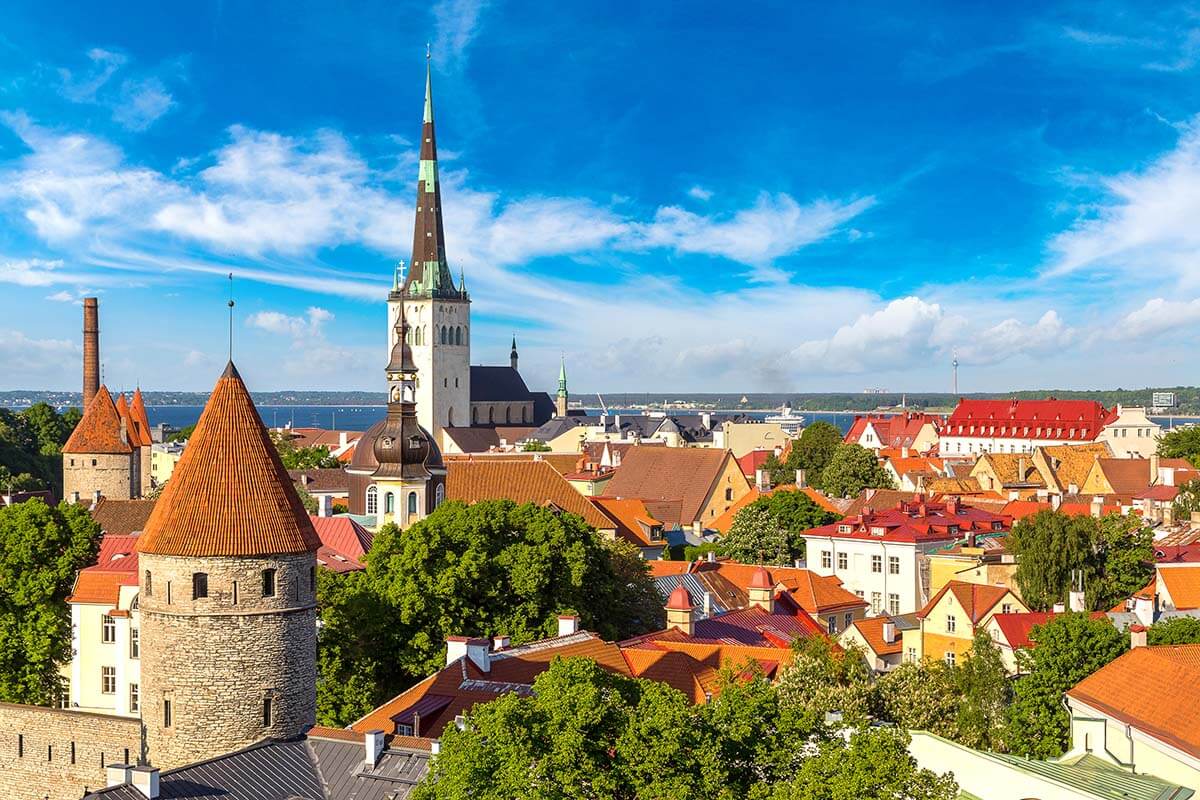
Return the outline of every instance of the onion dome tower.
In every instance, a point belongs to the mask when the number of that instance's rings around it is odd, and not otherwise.
[[[377,466],[372,476],[379,506],[377,518],[381,524],[393,522],[405,528],[428,515],[444,497],[444,471],[439,452],[430,435],[418,422],[416,407],[417,373],[410,344],[410,330],[403,307],[397,320],[394,341],[386,371],[388,387],[388,414],[370,444]]]
[[[286,738],[301,734],[315,722],[316,649],[315,555],[320,541],[238,372],[231,362],[218,380],[181,459],[138,540],[142,656],[141,673],[142,715],[149,761],[160,768],[169,768],[223,754],[266,738]]]

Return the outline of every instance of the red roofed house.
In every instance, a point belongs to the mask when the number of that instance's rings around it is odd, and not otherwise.
[[[1110,410],[1093,400],[1060,400],[1052,397],[1044,400],[989,400],[961,399],[941,431],[938,450],[942,456],[984,453],[1012,453],[1029,452],[1040,446],[1107,442],[1115,455],[1126,457],[1140,455],[1147,457],[1153,452],[1160,427],[1146,418],[1144,409],[1118,407]]]
[[[934,503],[917,494],[908,500],[901,500],[891,507],[860,506],[861,511],[838,522],[803,532],[807,550],[807,566],[817,574],[839,577],[848,590],[869,601],[873,612],[896,616],[914,611],[926,603],[931,592],[927,555],[960,542],[973,544],[978,534],[1003,532],[1011,528],[1011,518],[968,506],[953,498]]]
[[[888,672],[901,664],[903,660],[903,631],[919,628],[919,621],[914,613],[893,617],[883,615],[857,620],[840,635],[839,642],[843,647],[857,646],[862,648],[869,667],[876,673]]]
[[[988,620],[985,629],[998,649],[1005,666],[1011,675],[1016,675],[1019,671],[1016,655],[1019,650],[1031,649],[1034,645],[1030,637],[1034,627],[1045,623],[1057,616],[1056,612],[1025,612],[1023,613],[1003,613],[995,614]],[[1107,618],[1104,612],[1092,612],[1093,619]]]
[[[615,536],[631,543],[638,547],[643,558],[650,560],[660,559],[666,546],[666,540],[663,522],[655,518],[641,499],[624,499],[605,497],[588,497],[589,501],[611,520],[615,530]]]
[[[879,450],[883,448],[908,448],[914,455],[928,452],[937,447],[942,418],[936,415],[914,412],[904,412],[897,414],[857,416],[844,438],[844,442],[857,444],[871,450]]]
[[[904,632],[905,658],[911,660],[930,658],[940,659],[951,665],[958,663],[971,648],[976,631],[987,626],[993,615],[1030,611],[1023,601],[1008,587],[977,584],[951,580],[916,615],[920,623],[919,628]]]

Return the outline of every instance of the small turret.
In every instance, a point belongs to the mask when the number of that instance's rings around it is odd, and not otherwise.
[[[518,353],[516,340],[514,334],[512,341],[510,356],[510,365],[513,370],[518,370]]]
[[[565,370],[565,356],[560,356],[560,371],[558,379],[558,388],[556,396],[556,415],[560,417],[566,417],[568,412],[568,403],[569,395],[567,387],[567,378]]]

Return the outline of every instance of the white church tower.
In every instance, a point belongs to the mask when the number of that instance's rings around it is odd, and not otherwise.
[[[388,348],[390,353],[396,339],[401,302],[409,328],[408,338],[417,375],[416,404],[418,423],[439,443],[443,427],[471,426],[470,351],[470,301],[462,275],[456,287],[447,262],[442,216],[431,91],[431,76],[427,57],[427,74],[419,168],[412,259],[402,281],[399,269],[388,299]]]

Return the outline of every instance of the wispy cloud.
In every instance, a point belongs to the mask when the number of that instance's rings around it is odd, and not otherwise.
[[[64,67],[58,70],[61,94],[71,102],[101,106],[108,109],[116,123],[130,130],[143,131],[172,109],[176,102],[159,75],[145,73],[124,78],[117,86],[114,77],[129,65],[129,58],[124,54],[110,49],[94,48],[86,53],[90,63],[84,70],[77,72]]]
[[[1196,326],[1200,321],[1200,298],[1185,301],[1173,300],[1157,297],[1146,301],[1142,306],[1124,316],[1117,325],[1110,330],[1113,338],[1136,339],[1153,336],[1170,331],[1178,331]]]
[[[438,0],[433,7],[435,29],[434,52],[439,62],[454,67],[463,59],[466,51],[478,32],[481,22],[481,17],[488,4],[487,0]]]
[[[305,316],[293,316],[277,311],[261,311],[247,317],[246,325],[273,333],[289,335],[298,338],[321,335],[323,325],[333,319],[334,315],[326,309],[313,306],[306,310]]]
[[[688,191],[688,195],[693,198],[701,201],[706,202],[713,197],[713,192],[699,185],[693,185]]]

